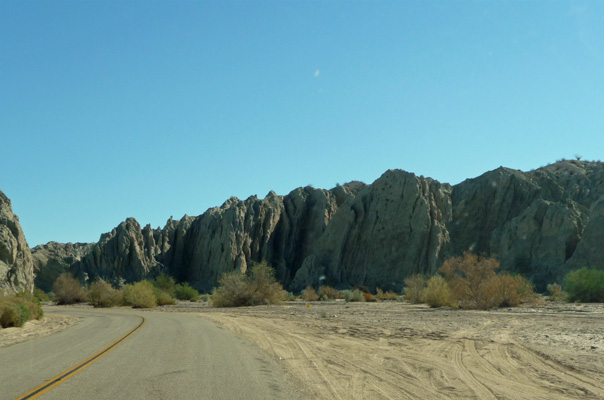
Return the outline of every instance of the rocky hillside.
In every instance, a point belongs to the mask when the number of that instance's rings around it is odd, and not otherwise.
[[[23,291],[33,293],[33,280],[34,278],[32,256],[19,222],[18,217],[13,214],[11,202],[0,190],[0,295],[8,294]]]
[[[279,279],[292,291],[322,283],[338,286],[360,285],[400,290],[405,278],[414,273],[434,273],[446,258],[459,255],[468,250],[499,258],[504,269],[528,275],[542,290],[547,283],[560,280],[571,269],[584,266],[604,268],[604,164],[574,160],[560,162],[529,172],[500,168],[454,186],[398,170],[389,170],[369,186],[356,181],[329,190],[298,188],[283,197],[271,192],[263,200],[253,196],[244,201],[233,198],[197,217],[171,218],[163,228],[142,227],[133,219],[128,219],[93,245],[75,245],[65,250],[73,262],[64,262],[79,278],[135,281],[164,272],[204,290],[211,290],[222,273],[237,269],[245,271],[251,263],[265,260],[275,267]],[[37,247],[33,257],[39,259]],[[46,268],[41,262],[40,272]]]

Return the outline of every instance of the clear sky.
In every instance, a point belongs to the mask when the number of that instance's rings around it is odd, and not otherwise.
[[[239,1],[2,1],[0,7],[0,188],[11,200],[31,247],[49,241],[90,243],[128,217],[135,217],[142,225],[163,226],[170,216],[198,215],[234,196],[244,199],[256,193],[261,199],[272,189],[283,196],[301,185],[328,189],[355,179],[371,183],[388,169],[398,168],[454,184],[501,166],[529,170],[578,154],[589,160],[604,159],[604,2],[598,1]]]

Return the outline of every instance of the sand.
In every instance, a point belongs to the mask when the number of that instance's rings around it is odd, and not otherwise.
[[[450,309],[435,309],[396,302],[370,303],[333,303],[293,304],[292,305],[233,309],[205,309],[201,315],[242,336],[271,354],[292,376],[304,385],[309,396],[318,399],[604,399],[604,305],[547,304],[543,306],[491,311],[469,311]]]
[[[0,329],[0,348],[17,343],[38,338],[44,336],[61,331],[76,323],[79,318],[57,315],[46,315],[40,320],[32,320],[25,323],[23,327],[17,328],[14,327],[10,328]]]

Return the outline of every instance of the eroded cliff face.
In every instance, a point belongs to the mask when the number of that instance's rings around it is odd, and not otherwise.
[[[219,208],[210,209],[194,221],[187,235],[186,243],[180,270],[175,272],[180,279],[191,281],[197,286],[208,290],[215,285],[223,273],[238,270],[245,272],[251,263],[265,260],[275,268],[277,278],[287,286],[313,247],[315,241],[322,233],[337,210],[337,202],[336,195],[328,191],[307,187],[297,189],[283,197],[271,192],[262,201],[254,196],[244,201],[234,198],[230,199]]]
[[[20,225],[18,217],[13,213],[11,202],[0,190],[0,295],[16,293],[21,291],[32,293],[34,276],[32,256],[28,245]]]
[[[604,268],[604,163],[564,161],[529,172],[500,168],[454,186],[398,170],[387,171],[371,185],[354,182],[328,190],[301,187],[282,197],[271,191],[263,200],[253,196],[245,200],[233,198],[197,217],[184,217],[180,220],[169,219],[164,228],[141,227],[134,219],[128,219],[111,232],[103,235],[98,243],[80,247],[70,268],[79,278],[134,281],[164,273],[172,274],[177,280],[190,282],[199,289],[208,290],[215,286],[223,273],[238,270],[245,271],[253,263],[265,260],[275,268],[278,279],[290,290],[301,290],[307,285],[329,284],[340,287],[360,285],[375,288],[400,290],[406,277],[415,273],[434,274],[446,258],[468,251],[499,258],[503,269],[528,275],[542,289],[549,283],[561,280],[570,269],[584,266]]]
[[[328,284],[336,286],[346,286],[363,285],[368,287],[400,290],[405,279],[409,274],[435,272],[439,265],[440,253],[450,241],[446,226],[451,217],[450,186],[441,184],[431,179],[400,171],[391,170],[382,175],[378,180],[344,202],[335,215],[318,241],[315,249],[305,260],[301,270],[297,274],[291,286],[295,290],[303,289],[306,285]]]
[[[574,161],[559,162],[527,173],[514,170],[502,168],[487,173],[477,178],[465,181],[454,187],[452,195],[453,209],[453,219],[449,229],[452,240],[451,253],[456,256],[467,250],[498,258],[503,269],[524,274],[533,280],[539,290],[544,290],[547,283],[561,281],[569,270],[582,266],[604,268],[603,259],[598,249],[602,247],[603,227],[598,210],[604,196],[604,168],[602,163]]]
[[[129,218],[109,233],[103,234],[98,243],[94,244],[88,253],[70,267],[70,271],[81,280],[97,280],[101,278],[116,284],[123,280],[127,282],[135,282],[160,273],[161,265],[155,258],[156,246],[151,230],[147,227],[143,230],[134,218]]]
[[[64,272],[68,271],[73,264],[79,261],[91,251],[96,244],[94,243],[64,243],[50,242],[44,245],[39,245],[31,249],[34,267],[34,272],[35,276],[34,283],[35,287],[47,292],[52,291],[52,286],[58,276]]]

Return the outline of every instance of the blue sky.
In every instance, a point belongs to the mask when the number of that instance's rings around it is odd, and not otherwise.
[[[300,186],[328,188],[356,179],[370,184],[387,169],[398,168],[454,184],[500,166],[528,170],[578,154],[591,161],[604,158],[604,1],[398,1],[394,2],[322,1],[54,1],[32,2],[0,1],[0,188],[12,201],[31,247],[49,241],[92,242],[128,217],[135,217],[142,225],[163,226],[170,216],[197,215],[233,196],[243,199],[255,194],[262,198],[271,190],[283,195]]]

